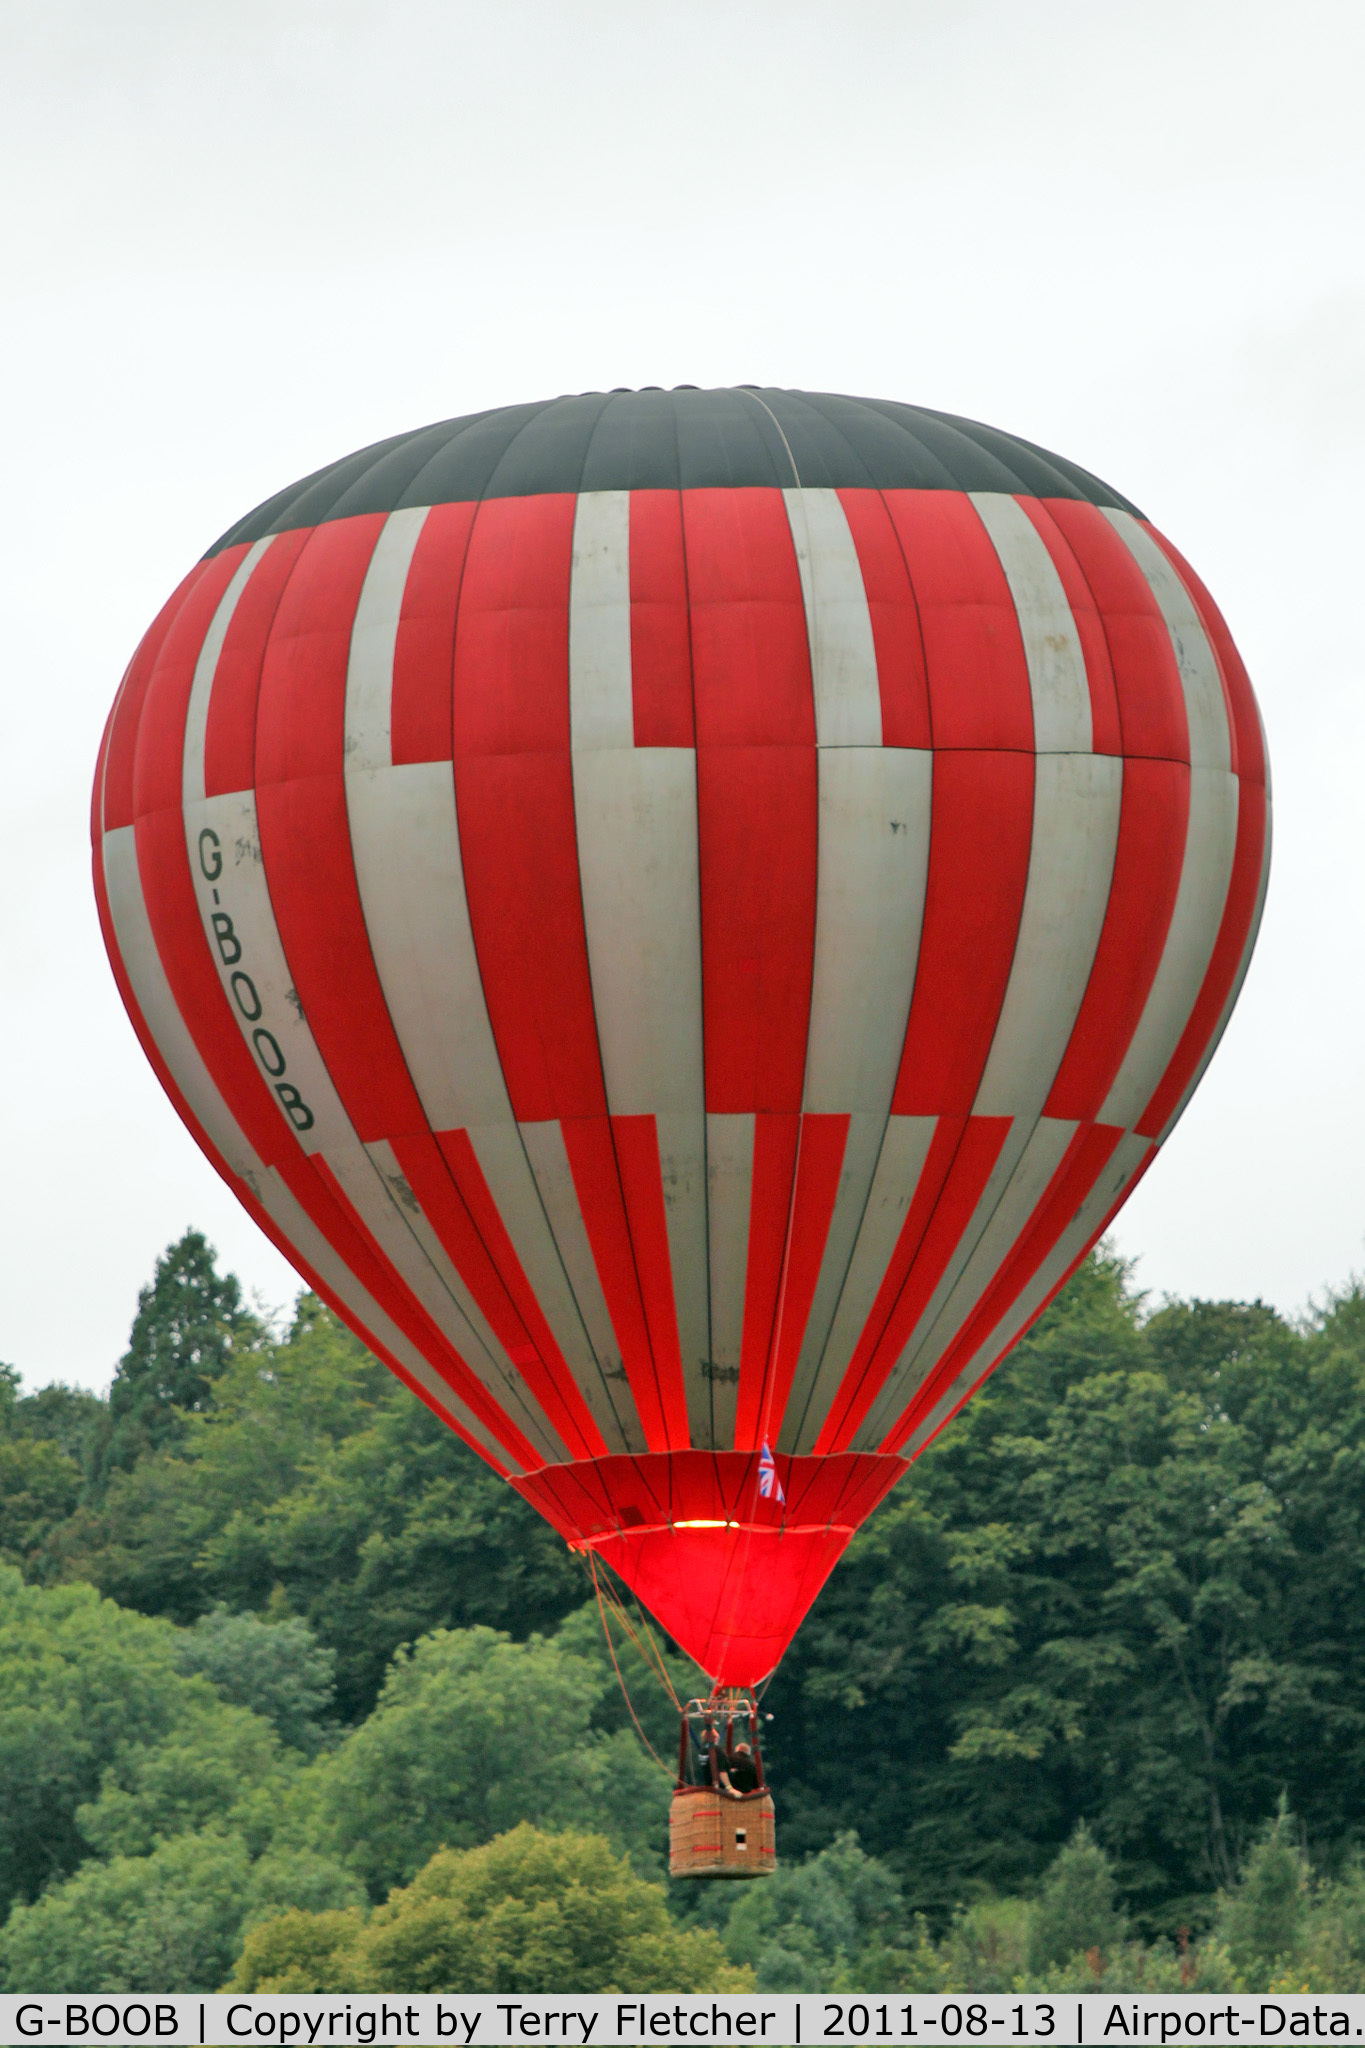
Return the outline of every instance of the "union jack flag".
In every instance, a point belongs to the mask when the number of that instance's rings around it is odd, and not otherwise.
[[[779,1504],[785,1504],[785,1493],[777,1474],[774,1459],[768,1443],[764,1440],[761,1451],[759,1463],[759,1494],[764,1499],[774,1497]]]

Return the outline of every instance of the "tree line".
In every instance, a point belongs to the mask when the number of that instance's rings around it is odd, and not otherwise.
[[[512,1987],[592,1988],[565,1929],[595,1923],[609,1981],[674,1990],[755,1979],[765,1987],[990,1988],[997,1982],[1261,1983],[1306,1970],[1323,1989],[1365,1967],[1365,1668],[1365,1473],[1365,1295],[1352,1287],[1300,1325],[1257,1303],[1144,1303],[1121,1260],[1092,1257],[1036,1328],[855,1539],[772,1683],[765,1749],[779,1795],[780,1876],[755,1887],[661,1886],[668,1780],[633,1733],[580,1560],[307,1294],[276,1329],[191,1231],[157,1261],[107,1398],[0,1372],[0,1929],[0,1975],[17,1989],[89,1987],[92,1956],[110,1988],[301,1987],[476,1985],[471,1954]],[[615,1646],[647,1736],[668,1757],[672,1711],[624,1641]],[[593,1872],[596,1921],[563,1897]]]

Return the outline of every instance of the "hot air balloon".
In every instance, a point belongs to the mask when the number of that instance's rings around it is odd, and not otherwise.
[[[1252,689],[1220,614],[1192,569],[1131,503],[1079,467],[997,430],[909,405],[766,388],[595,393],[493,410],[399,435],[336,463],[267,501],[214,544],[161,610],[124,676],[98,760],[93,817],[95,883],[109,956],[140,1041],[185,1124],[259,1225],[382,1360],[567,1539],[607,1563],[720,1688],[747,1689],[772,1670],[853,1532],[1052,1298],[1154,1159],[1216,1047],[1247,967],[1264,896],[1269,850],[1266,754]]]

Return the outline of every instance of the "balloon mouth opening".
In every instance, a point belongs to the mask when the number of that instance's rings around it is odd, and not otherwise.
[[[721,1530],[777,1538],[833,1535],[847,1539],[854,1534],[856,1525],[839,1521],[798,1522],[746,1521],[738,1519],[690,1518],[633,1523],[570,1539],[569,1548],[576,1552],[584,1552],[627,1539],[664,1535],[679,1532]]]

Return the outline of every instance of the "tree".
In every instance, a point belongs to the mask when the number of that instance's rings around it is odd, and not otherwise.
[[[300,1616],[337,1658],[337,1713],[348,1722],[369,1713],[396,1648],[439,1626],[493,1625],[520,1636],[553,1626],[585,1596],[583,1569],[551,1528],[411,1395],[314,1296],[304,1294],[284,1340],[233,1353],[203,1411],[186,1414],[177,1440],[113,1475],[102,1503],[79,1511],[54,1541],[68,1575],[88,1577],[118,1601],[189,1624],[220,1602],[231,1610]]]
[[[1124,1917],[1116,1905],[1114,1873],[1110,1861],[1082,1822],[1052,1865],[1030,1917],[1028,1956],[1034,1974],[1084,1954],[1112,1955],[1125,1936]]]
[[[251,1614],[234,1614],[220,1603],[176,1640],[175,1665],[185,1675],[202,1675],[224,1699],[271,1721],[282,1741],[311,1755],[316,1752],[326,1732],[322,1720],[332,1706],[335,1688],[336,1652],[320,1644],[306,1622],[290,1616],[268,1621]]]
[[[1302,1945],[1310,1902],[1311,1874],[1286,1800],[1282,1797],[1276,1814],[1250,1852],[1239,1883],[1222,1901],[1218,1930],[1237,1969],[1247,1978],[1261,1978],[1292,1965]]]
[[[250,1863],[241,1838],[188,1836],[166,1843],[150,1855],[94,1862],[32,1905],[16,1907],[0,1933],[0,1979],[8,1991],[123,1991],[168,1992],[203,1990],[220,1985],[229,1973],[238,1942]]]
[[[312,1838],[358,1870],[377,1899],[393,1884],[410,1880],[440,1846],[473,1847],[525,1820],[556,1827],[597,1822],[618,1846],[648,1857],[665,1812],[664,1783],[631,1736],[592,1730],[592,1711],[609,1683],[607,1671],[540,1638],[520,1645],[489,1629],[434,1632],[397,1654],[374,1713],[331,1756],[320,1759],[299,1797],[308,1799]]]
[[[548,1834],[524,1824],[477,1849],[438,1851],[408,1886],[395,1890],[367,1921],[358,1913],[288,1914],[260,1923],[248,1934],[232,1981],[246,1991],[306,1990],[499,1991],[723,1991],[749,1988],[751,1973],[729,1965],[714,1931],[682,1929],[670,1918],[661,1886],[646,1883],[597,1835],[572,1832]]]
[[[218,1704],[203,1681],[182,1678],[174,1669],[173,1632],[168,1624],[120,1610],[87,1586],[26,1587],[16,1571],[0,1569],[0,1912],[15,1898],[32,1899],[44,1885],[74,1869],[89,1848],[77,1825],[77,1809],[97,1798],[104,1774],[120,1758],[157,1744],[195,1708]]]
[[[817,1855],[799,1863],[782,1862],[769,1880],[744,1887],[708,1887],[701,1901],[703,1911],[713,1905],[725,1913],[722,1940],[732,1963],[753,1968],[758,1989],[771,1990],[937,1988],[938,1971],[922,1928],[912,1925],[904,1909],[899,1882],[888,1867],[863,1853],[855,1834],[847,1833]]]
[[[303,1854],[264,1857],[253,1864],[247,1842],[232,1832],[213,1830],[176,1836],[143,1855],[89,1862],[66,1882],[47,1891],[34,1905],[16,1907],[0,1933],[0,1982],[8,1991],[210,1991],[223,1984],[239,1951],[243,1928],[286,1907],[314,1909],[320,1916],[354,1907],[363,1894],[353,1878],[325,1858]]]
[[[128,1350],[116,1370],[108,1404],[108,1433],[99,1458],[99,1477],[132,1466],[141,1455],[179,1438],[184,1416],[204,1412],[212,1388],[236,1353],[258,1347],[264,1334],[259,1319],[244,1308],[236,1276],[218,1274],[215,1253],[201,1233],[190,1229],[157,1260],[154,1281],[140,1292]]]

